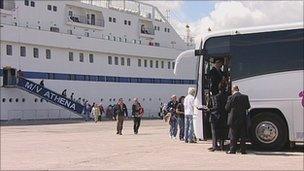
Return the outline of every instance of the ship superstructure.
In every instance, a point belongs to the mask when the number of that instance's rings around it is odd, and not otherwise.
[[[174,60],[179,53],[185,50],[194,48],[194,44],[188,41],[184,41],[157,8],[151,5],[135,1],[71,1],[1,0],[0,4],[1,24],[1,67],[0,72],[1,86],[8,67],[16,71],[21,71],[24,77],[38,83],[44,78],[45,86],[59,93],[66,89],[70,98],[70,93],[74,93],[73,99],[86,99],[91,103],[103,103],[104,107],[115,104],[119,98],[123,97],[130,110],[133,97],[138,97],[145,109],[146,117],[156,117],[160,104],[167,102],[172,94],[184,95],[188,87],[194,84],[193,72],[195,67],[192,62],[179,77],[173,74]],[[70,118],[79,117],[69,111],[52,104],[41,98],[15,88],[0,87],[1,109],[1,120],[22,119],[43,119]]]

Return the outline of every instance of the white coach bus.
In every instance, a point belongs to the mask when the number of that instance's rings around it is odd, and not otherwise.
[[[259,27],[218,32],[212,32],[204,38],[200,50],[185,51],[177,58],[176,63],[180,65],[182,58],[196,56],[198,61],[197,72],[197,94],[194,102],[198,106],[205,106],[209,92],[210,83],[208,74],[215,59],[222,59],[224,62],[223,71],[227,73],[230,83],[228,89],[233,85],[238,85],[241,92],[248,95],[250,99],[251,107],[248,113],[251,125],[248,129],[248,134],[251,141],[255,146],[264,149],[280,149],[289,143],[304,142],[304,130],[303,126],[304,114],[304,67],[303,44],[304,34],[303,23],[294,23],[294,24],[271,26],[272,27]],[[196,109],[194,114],[195,132],[197,137],[201,138],[205,138],[208,123],[202,121],[203,111]]]

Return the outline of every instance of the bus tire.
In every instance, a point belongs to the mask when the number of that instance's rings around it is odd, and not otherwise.
[[[269,150],[279,150],[283,148],[286,144],[288,141],[288,132],[287,127],[284,121],[280,116],[275,113],[267,112],[263,112],[265,113],[260,113],[256,115],[252,118],[252,124],[250,129],[251,141],[253,145],[256,149]]]

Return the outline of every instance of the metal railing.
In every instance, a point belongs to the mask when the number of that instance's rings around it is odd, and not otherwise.
[[[29,26],[24,24],[24,25],[16,23],[2,23],[0,24],[6,26],[4,25],[19,27],[23,28],[32,29],[43,31],[50,32],[50,31],[51,30],[42,28]],[[107,39],[105,34],[105,36],[96,37],[98,36],[91,36],[91,34],[89,38],[104,40],[109,41],[115,41],[112,39]],[[173,47],[171,46],[173,45],[163,46],[165,45],[161,45],[159,46],[155,46],[157,47],[180,50],[184,51],[186,49],[181,49]],[[88,38],[82,34],[75,34],[73,33],[72,35],[77,37],[77,38],[81,39],[82,37],[84,38]],[[122,41],[118,43],[123,43],[134,44],[134,42],[132,42],[132,39],[128,39],[128,41]],[[60,30],[58,33],[58,34],[67,35],[71,36],[71,35],[71,34],[64,32]],[[142,46],[152,46],[147,43],[148,44],[140,43],[142,44],[137,44],[135,45]]]
[[[68,20],[68,21],[78,23],[84,24],[97,26],[104,27],[105,23],[104,20],[100,19],[88,19],[87,16],[78,15],[75,15],[71,16],[67,16]]]

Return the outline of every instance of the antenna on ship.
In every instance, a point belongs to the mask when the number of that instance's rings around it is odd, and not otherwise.
[[[190,27],[187,23],[186,28],[186,40],[187,46],[189,46],[191,42],[190,31]]]

